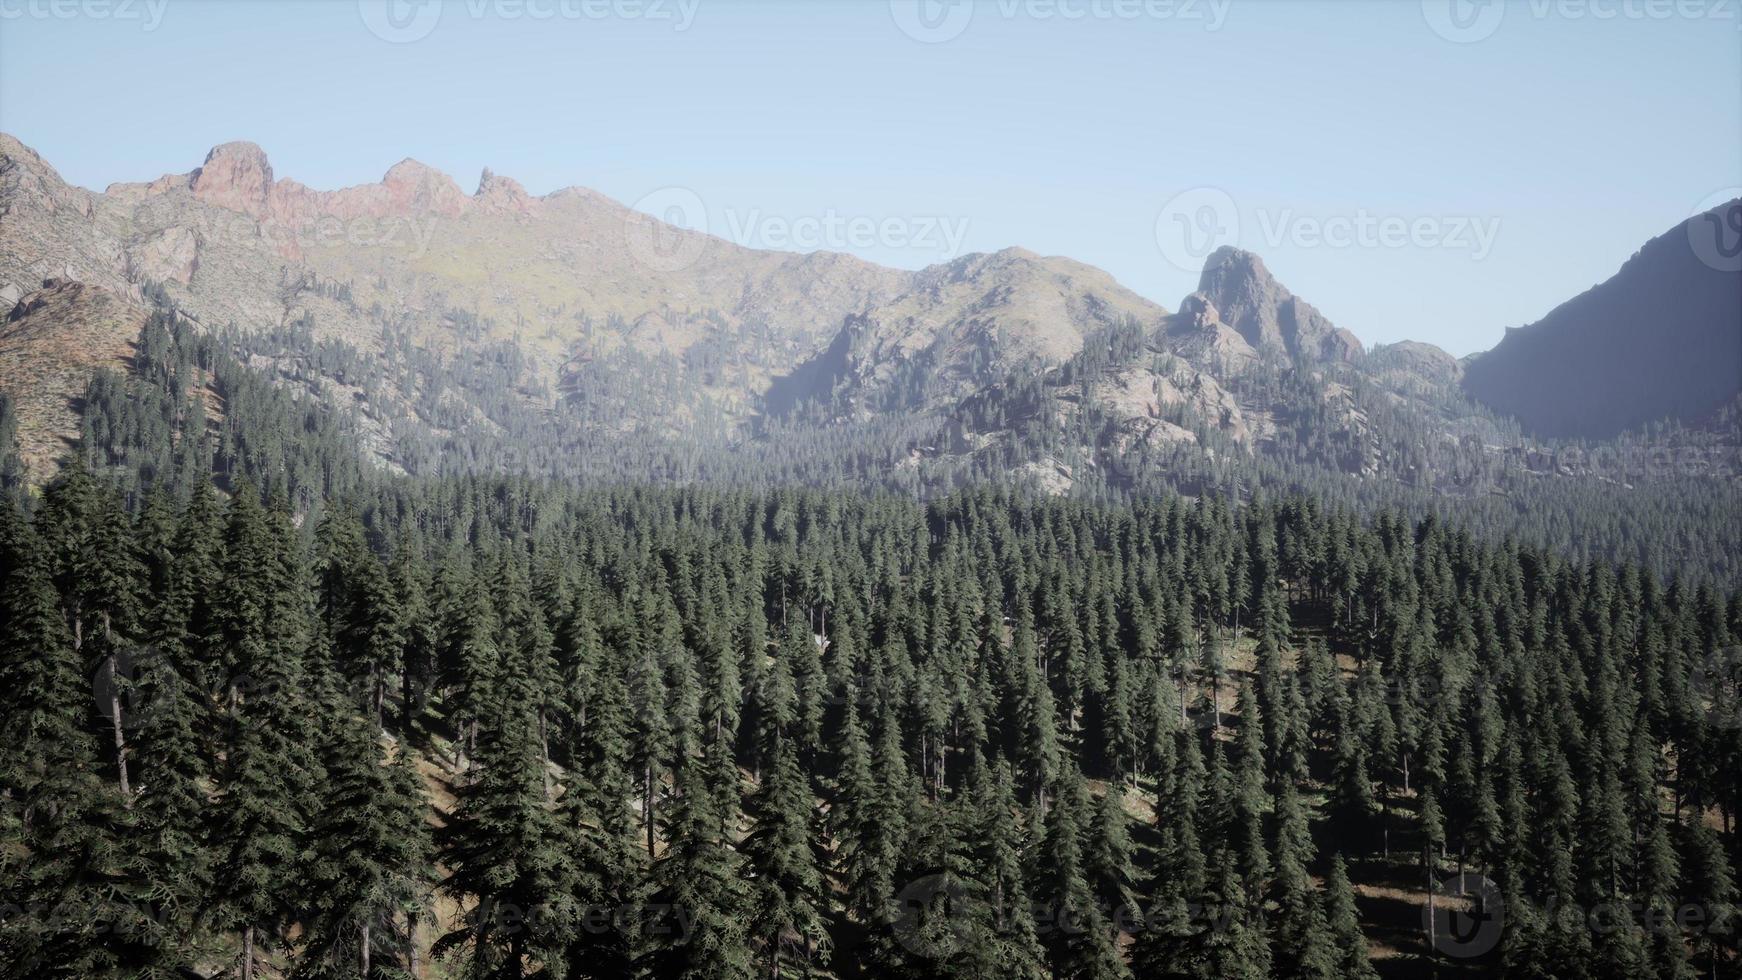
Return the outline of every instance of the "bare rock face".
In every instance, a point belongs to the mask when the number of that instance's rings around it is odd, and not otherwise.
[[[324,218],[336,218],[342,220],[430,215],[457,217],[467,210],[471,202],[450,176],[414,160],[406,159],[392,167],[378,184],[356,186],[335,191],[316,191],[294,181],[284,180],[275,185],[271,198],[270,217],[277,222],[294,227],[306,227]]]
[[[174,226],[163,230],[142,244],[127,250],[127,261],[130,278],[143,278],[158,282],[174,282],[185,286],[191,284],[199,265],[200,243],[196,233],[184,227]]]
[[[240,141],[223,144],[211,150],[202,166],[184,176],[168,175],[148,184],[113,184],[108,193],[119,199],[159,196],[184,186],[197,199],[211,205],[247,215],[259,221],[303,228],[325,218],[351,219],[435,215],[454,218],[466,212],[473,202],[448,175],[409,158],[391,168],[380,183],[346,188],[335,191],[317,191],[293,180],[276,180],[265,152],[256,144]],[[525,200],[530,201],[515,182],[507,181]]]
[[[1187,297],[1181,304],[1180,312],[1169,319],[1167,329],[1168,342],[1171,349],[1198,365],[1218,371],[1240,371],[1257,360],[1257,352],[1245,338],[1224,322],[1214,303],[1202,292]]]
[[[512,179],[496,175],[488,167],[482,171],[479,186],[472,200],[478,207],[488,212],[523,215],[532,215],[536,209],[537,200],[531,197],[520,183]]]
[[[1082,349],[1084,339],[1096,330],[1125,322],[1154,323],[1164,320],[1168,311],[1128,291],[1104,272],[1065,258],[1040,256],[1019,248],[1008,248],[995,253],[975,253],[915,272],[908,293],[848,324],[842,331],[849,343],[845,371],[855,388],[874,402],[891,389],[919,377],[934,397],[960,398],[1020,367],[1045,370],[1058,366]]]
[[[1251,434],[1239,403],[1208,374],[1175,361],[1171,370],[1160,374],[1148,369],[1130,368],[1114,371],[1091,386],[1091,397],[1129,429],[1154,434],[1154,422],[1161,421],[1169,441],[1195,440],[1195,434],[1161,418],[1175,409],[1183,409],[1195,420],[1226,433],[1240,443],[1250,442]]]
[[[417,161],[408,158],[395,165],[386,173],[377,193],[364,193],[377,190],[369,187],[352,189],[353,193],[337,192],[333,197],[347,204],[356,199],[366,209],[364,213],[377,217],[396,214],[431,213],[455,218],[466,210],[471,202],[451,177]],[[340,212],[339,217],[353,216]]]
[[[0,218],[19,210],[33,209],[88,218],[93,211],[89,193],[66,184],[36,152],[9,135],[0,132]]]
[[[217,206],[262,218],[269,213],[274,182],[272,169],[263,150],[252,142],[238,141],[217,146],[209,152],[203,165],[189,175],[188,186],[196,198]]]
[[[1227,324],[1255,348],[1272,350],[1311,361],[1352,361],[1362,353],[1362,345],[1352,333],[1335,327],[1328,319],[1277,282],[1256,254],[1225,246],[1210,256],[1200,277],[1199,292]]]

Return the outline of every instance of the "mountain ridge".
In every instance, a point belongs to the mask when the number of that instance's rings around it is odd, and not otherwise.
[[[1172,312],[1085,263],[1013,247],[903,271],[838,252],[767,252],[671,225],[591,190],[570,187],[536,197],[486,168],[470,196],[449,176],[408,159],[375,184],[318,192],[278,175],[256,144],[222,143],[191,171],[92,192],[67,185],[46,161],[9,135],[0,138],[0,306],[10,308],[52,279],[95,289],[63,310],[112,332],[90,342],[99,367],[136,338],[135,316],[158,309],[236,345],[248,369],[354,420],[358,445],[371,464],[398,470],[507,466],[554,474],[639,473],[626,463],[649,451],[669,454],[654,472],[741,477],[759,467],[802,481],[855,479],[922,492],[981,478],[1014,479],[1054,492],[1124,492],[1152,485],[1197,493],[1231,479],[1332,492],[1391,504],[1529,496],[1544,478],[1627,487],[1654,478],[1641,442],[1601,456],[1568,452],[1487,408],[1467,391],[1469,363],[1421,341],[1367,348],[1273,276],[1259,255],[1229,248],[1211,255],[1196,289]],[[57,373],[55,391],[33,389],[23,427],[38,483],[52,475],[44,448],[71,445],[80,390],[74,373]],[[1701,479],[1738,470],[1730,429],[1670,438],[1695,441],[1688,466]],[[0,392],[23,385],[0,375]]]

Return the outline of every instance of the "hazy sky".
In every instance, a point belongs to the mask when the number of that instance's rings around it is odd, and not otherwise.
[[[1742,27],[1734,0],[1596,0],[1329,2],[1278,0],[987,0],[983,3],[682,0],[458,0],[439,10],[418,0],[224,3],[195,0],[0,0],[0,127],[35,148],[70,181],[92,188],[192,169],[215,143],[249,138],[266,148],[277,174],[323,189],[370,182],[407,155],[451,173],[469,193],[485,165],[539,193],[578,184],[663,213],[676,201],[703,201],[707,230],[751,245],[831,246],[906,268],[1014,244],[1095,264],[1171,309],[1193,288],[1204,251],[1227,239],[1260,253],[1283,282],[1369,343],[1421,338],[1469,354],[1609,275],[1642,244],[1742,180]]]

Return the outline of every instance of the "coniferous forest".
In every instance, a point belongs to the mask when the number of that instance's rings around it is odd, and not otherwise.
[[[9,478],[0,512],[0,968],[6,977],[725,978],[751,977],[1322,978],[1401,976],[1736,977],[1742,596],[1714,584],[1541,549],[1439,520],[1358,511],[1252,489],[1083,501],[986,486],[933,497],[723,481],[705,487],[478,475],[393,476],[359,467],[330,415],[252,377],[220,348],[179,349],[155,322],[141,339],[138,377],[94,381],[78,452],[39,494]]]

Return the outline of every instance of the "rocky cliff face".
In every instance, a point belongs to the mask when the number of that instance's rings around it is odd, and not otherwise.
[[[273,169],[264,151],[254,143],[239,141],[213,147],[200,167],[184,175],[168,175],[143,186],[143,195],[154,196],[185,188],[196,200],[268,222],[294,226],[306,225],[323,218],[353,219],[364,217],[381,218],[431,214],[451,218],[461,216],[473,203],[449,176],[409,158],[391,167],[379,183],[326,192],[313,190],[293,180],[275,180]],[[113,185],[107,193],[130,194],[137,185]],[[496,191],[497,185],[487,171],[485,184]]]
[[[1219,312],[1220,319],[1256,349],[1276,351],[1309,361],[1354,361],[1362,352],[1361,342],[1350,332],[1336,327],[1318,311],[1277,282],[1257,255],[1225,246],[1208,257],[1197,290],[1207,304]]]

